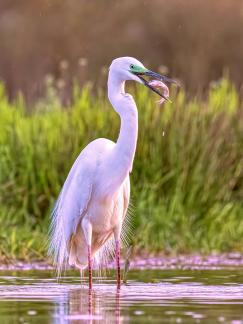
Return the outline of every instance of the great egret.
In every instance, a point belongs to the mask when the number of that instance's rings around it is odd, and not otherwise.
[[[120,242],[122,227],[129,203],[130,191],[129,173],[131,172],[136,148],[138,129],[138,117],[137,108],[133,97],[125,92],[125,80],[133,80],[143,84],[158,94],[165,100],[168,94],[168,88],[160,81],[146,81],[145,77],[151,77],[164,82],[175,82],[145,68],[143,64],[133,57],[123,57],[113,60],[109,70],[108,83],[108,97],[111,104],[120,117],[121,121],[120,133],[116,143],[104,138],[100,138],[93,141],[85,147],[76,160],[71,169],[61,191],[52,215],[50,253],[54,254],[54,261],[59,272],[68,264],[73,265],[82,270],[88,265],[89,277],[89,288],[92,288],[92,260],[102,248],[109,243],[114,235],[117,272],[117,286],[119,289],[121,280],[120,271]],[[165,92],[161,93],[156,87],[156,82],[160,83]]]

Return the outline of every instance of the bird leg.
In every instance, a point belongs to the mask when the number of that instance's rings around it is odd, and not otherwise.
[[[91,291],[92,287],[92,266],[91,251],[91,247],[92,246],[88,245],[88,264],[89,280],[89,288]]]
[[[117,274],[117,289],[120,289],[121,283],[120,265],[120,240],[116,240],[116,258]]]
[[[119,222],[115,229],[114,229],[115,247],[116,262],[117,270],[117,289],[120,289],[121,283],[120,265],[120,238],[121,234],[122,222]]]
[[[82,227],[86,241],[88,249],[88,263],[89,281],[89,289],[92,289],[92,263],[91,252],[92,234],[92,225],[87,217],[82,220]]]

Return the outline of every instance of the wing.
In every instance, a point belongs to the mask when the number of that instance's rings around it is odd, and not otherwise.
[[[104,139],[99,139],[90,143],[80,154],[73,165],[64,184],[51,216],[52,220],[51,222],[50,233],[51,240],[49,250],[49,254],[54,255],[54,262],[60,275],[63,267],[65,268],[68,262],[69,248],[69,244],[72,236],[76,231],[78,225],[87,210],[90,200],[91,200],[93,187],[96,170],[102,157],[107,149],[114,145],[111,141]]]
[[[87,209],[92,193],[93,177],[95,170],[94,160],[90,160],[90,152],[83,151],[76,160],[64,184],[57,201],[51,216],[52,219],[51,224],[50,233],[51,239],[49,251],[54,257],[54,262],[56,265],[59,275],[63,267],[67,266],[68,258],[69,244],[72,234],[76,232],[76,228],[82,217]]]

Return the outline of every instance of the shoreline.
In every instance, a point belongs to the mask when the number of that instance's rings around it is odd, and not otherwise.
[[[232,253],[214,254],[207,255],[195,254],[186,255],[168,256],[136,256],[128,261],[130,264],[129,269],[132,270],[149,270],[147,269],[156,270],[218,270],[222,269],[229,268],[243,267],[243,253],[233,252]],[[0,271],[30,271],[34,270],[39,271],[54,271],[55,269],[53,265],[45,261],[35,261],[31,262],[17,261],[13,261],[8,263],[0,264]],[[115,264],[113,260],[103,268],[110,269],[115,269]],[[122,258],[121,263],[122,270],[124,268],[126,261]],[[70,267],[68,270],[73,270],[75,269]]]

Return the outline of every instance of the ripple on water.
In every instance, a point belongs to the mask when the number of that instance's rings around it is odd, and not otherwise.
[[[127,285],[123,285],[120,291],[116,291],[115,281],[105,278],[102,282],[99,277],[95,281],[94,288],[91,293],[87,288],[85,279],[80,285],[80,278],[72,272],[59,283],[48,272],[44,273],[20,273],[11,277],[10,273],[0,276],[0,316],[10,323],[15,321],[17,317],[21,314],[22,321],[28,321],[28,318],[33,317],[44,316],[56,323],[60,322],[60,317],[64,322],[74,321],[105,320],[111,323],[115,318],[118,323],[136,318],[153,321],[160,319],[177,323],[184,322],[199,322],[204,321],[220,322],[243,323],[243,281],[240,270],[232,271],[199,271],[201,272],[179,270],[173,271],[132,271],[128,274],[130,279]],[[150,282],[156,277],[156,283]]]

